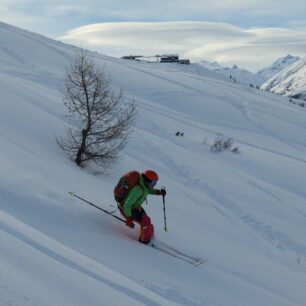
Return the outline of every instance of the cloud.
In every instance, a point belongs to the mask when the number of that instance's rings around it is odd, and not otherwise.
[[[278,58],[287,54],[306,56],[306,33],[303,29],[263,28],[255,28],[247,29],[223,23],[185,21],[183,22],[127,22],[94,24],[80,27],[68,32],[59,39],[72,44],[81,45],[108,55],[120,57],[129,54],[135,54],[152,55],[168,53],[178,53],[182,57],[187,57],[195,61],[201,59],[216,61],[224,65],[238,64],[238,66],[255,71],[269,64]]]
[[[226,0],[222,1],[200,0],[157,0],[153,1],[147,0],[118,0],[114,1],[104,0],[46,0],[42,1],[34,0],[0,0],[0,11],[2,21],[7,21],[14,24],[31,30],[46,29],[44,34],[49,35],[54,33],[58,34],[81,25],[101,22],[133,21],[137,22],[152,21],[198,21],[221,22],[243,27],[255,27],[259,26],[264,27],[293,25],[295,20],[300,21],[305,20],[306,2],[299,0]]]
[[[239,66],[255,70],[269,64],[277,58],[288,53],[305,56],[305,34],[306,24],[305,19],[306,1],[296,0],[226,0],[222,1],[200,0],[157,0],[153,1],[145,0],[118,0],[114,1],[104,0],[46,0],[42,1],[34,0],[0,0],[0,12],[1,20],[20,27],[49,36],[58,38],[78,45],[82,44],[106,54],[117,56],[133,53],[151,54],[177,52],[183,57],[198,59],[216,60],[225,65],[239,64]],[[67,32],[70,28],[75,30]]]

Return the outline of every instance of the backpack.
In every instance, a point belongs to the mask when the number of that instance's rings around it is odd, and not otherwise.
[[[117,184],[114,189],[114,197],[116,201],[116,202],[121,204],[125,199],[128,193],[134,186],[138,185],[140,178],[140,173],[136,171],[131,171],[122,176],[119,180]]]

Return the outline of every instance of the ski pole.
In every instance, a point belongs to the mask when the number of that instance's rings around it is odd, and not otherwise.
[[[166,213],[165,200],[165,196],[163,193],[163,204],[164,220],[164,231],[166,232],[168,231],[166,221]],[[166,191],[165,187],[163,187],[160,189]]]
[[[125,223],[127,222],[123,219],[119,217],[114,215],[108,211],[96,205],[91,202],[88,201],[72,192],[69,192],[69,194],[81,200],[94,207],[115,218]]]

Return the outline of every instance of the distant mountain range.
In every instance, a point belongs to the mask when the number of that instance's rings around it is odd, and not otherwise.
[[[264,82],[265,81],[261,75],[258,75],[251,72],[245,69],[240,68],[236,65],[232,65],[234,66],[232,68],[226,67],[221,66],[219,63],[215,62],[210,62],[203,60],[201,60],[198,64],[210,70],[212,70],[225,76],[233,80],[233,82],[253,87],[260,87]]]
[[[278,73],[266,81],[261,87],[262,90],[266,90],[274,93],[287,96],[298,99],[306,100],[306,58],[302,58],[287,66]]]
[[[202,60],[198,64],[208,69],[226,76],[233,80],[233,82],[268,91],[278,94],[288,96],[293,98],[306,100],[306,58],[301,58],[297,56],[288,55],[280,58],[269,66],[255,73],[253,73],[245,69],[241,69],[236,64],[232,68],[224,67],[216,62],[210,62]]]

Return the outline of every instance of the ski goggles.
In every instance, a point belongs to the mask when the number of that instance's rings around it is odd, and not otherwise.
[[[153,181],[149,181],[147,182],[148,186],[152,188],[156,185],[157,181],[158,180],[151,180]]]

